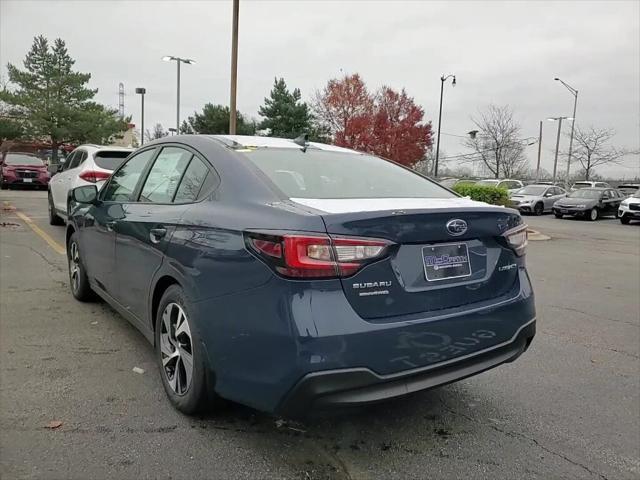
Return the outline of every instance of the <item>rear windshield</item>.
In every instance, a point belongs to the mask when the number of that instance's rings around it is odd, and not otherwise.
[[[330,152],[310,148],[305,153],[298,149],[259,148],[252,150],[239,150],[278,187],[286,195],[291,198],[336,199],[359,198],[453,198],[455,195],[433,182],[393,163],[373,156],[344,152]]]
[[[132,152],[124,151],[100,151],[95,154],[94,158],[94,162],[101,168],[110,170],[114,170],[119,167],[130,154]]]
[[[577,182],[571,187],[574,189],[587,188],[592,187],[592,185],[591,183],[587,183]]]
[[[580,189],[569,194],[569,198],[583,198],[596,199],[600,198],[602,192],[601,190],[585,189]]]
[[[35,156],[28,155],[24,154],[8,153],[5,158],[5,164],[10,165],[24,165],[39,166],[43,166],[44,164],[42,160]]]

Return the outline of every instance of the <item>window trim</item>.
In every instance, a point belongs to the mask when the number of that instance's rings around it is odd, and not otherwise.
[[[199,203],[205,200],[207,196],[216,191],[219,187],[221,183],[221,178],[216,170],[208,160],[196,150],[188,145],[178,143],[169,142],[155,145],[158,149],[147,168],[142,172],[141,177],[144,176],[144,180],[138,184],[132,196],[136,200],[125,203],[133,203],[145,205],[186,205]],[[180,148],[189,152],[192,156],[184,170],[177,184],[178,186],[175,191],[171,202],[144,202],[140,201],[140,197],[148,176],[162,150],[169,147]],[[194,157],[196,157],[203,163],[210,173],[213,173],[217,179],[217,183],[213,189],[206,195],[201,196],[202,185],[197,197],[194,201],[174,203],[173,201],[186,172]]]
[[[104,196],[116,173],[126,165],[128,164],[133,157],[151,150],[154,150],[154,152],[143,169],[137,183],[132,192],[132,197],[138,198],[136,193],[139,190],[140,178],[146,178],[146,174],[148,173],[149,165],[154,163],[160,149],[157,148],[157,145],[153,145],[146,148],[142,148],[131,153],[117,169],[113,171],[109,179],[109,181],[104,184],[99,193],[98,200],[101,202],[111,204],[120,204],[137,203],[130,200],[128,201],[105,200]]]

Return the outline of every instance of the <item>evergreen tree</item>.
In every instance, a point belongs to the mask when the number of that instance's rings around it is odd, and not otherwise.
[[[9,82],[17,87],[13,90],[6,89],[0,92],[0,100],[22,112],[25,120],[24,125],[26,134],[33,139],[50,138],[54,159],[57,154],[58,146],[63,143],[82,143],[86,142],[105,143],[127,129],[130,118],[122,119],[117,118],[115,110],[107,108],[92,101],[98,90],[86,87],[92,74],[77,72],[73,70],[74,61],[69,54],[64,41],[56,38],[52,47],[44,36],[34,37],[34,42],[23,63],[24,71],[11,64],[7,66]]]
[[[201,113],[196,113],[188,119],[189,126],[191,127],[192,133],[205,134],[229,134],[229,126],[230,108],[227,106],[206,103]],[[256,127],[254,122],[246,120],[244,116],[239,112],[237,112],[236,132],[240,135],[254,135]]]
[[[269,97],[264,99],[264,104],[259,109],[259,114],[265,119],[260,123],[259,128],[264,130],[268,129],[270,136],[289,138],[294,138],[304,133],[313,135],[316,130],[313,125],[313,117],[307,104],[301,101],[301,93],[297,88],[290,92],[283,78],[275,78],[274,85]]]

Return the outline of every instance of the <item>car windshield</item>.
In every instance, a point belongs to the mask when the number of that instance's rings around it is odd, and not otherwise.
[[[581,189],[571,193],[569,196],[571,198],[581,198],[596,199],[600,198],[601,194],[601,190],[585,189]]]
[[[543,186],[539,186],[529,185],[517,191],[516,194],[523,195],[541,196],[546,190],[549,187]]]
[[[575,189],[579,189],[592,187],[593,186],[589,183],[582,182],[578,182],[574,184],[573,184],[572,188]]]
[[[640,190],[636,190],[631,197],[636,198],[640,198]]]
[[[95,154],[94,159],[95,163],[101,168],[110,170],[114,170],[120,166],[129,155],[132,152],[126,151],[100,151]]]
[[[477,185],[496,185],[501,182],[498,180],[487,179],[485,180],[481,180],[477,182]]]
[[[22,154],[8,153],[5,158],[5,165],[21,165],[40,166],[44,165],[43,161],[38,157],[26,154]]]
[[[238,149],[239,151],[260,170],[283,192],[291,198],[334,199],[359,198],[455,198],[455,195],[436,183],[391,162],[373,156],[348,152],[326,151],[310,148],[304,152],[300,149],[280,148]]]

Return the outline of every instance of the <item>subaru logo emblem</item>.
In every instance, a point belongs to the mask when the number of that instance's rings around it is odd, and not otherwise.
[[[449,234],[453,236],[459,236],[465,234],[468,228],[465,220],[459,219],[450,219],[446,224],[446,228]]]

